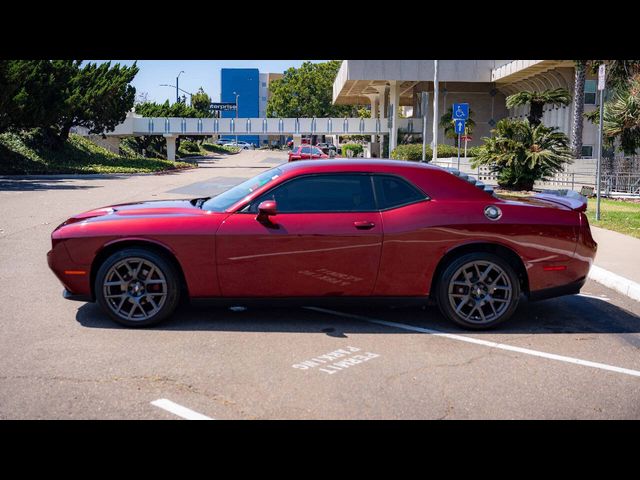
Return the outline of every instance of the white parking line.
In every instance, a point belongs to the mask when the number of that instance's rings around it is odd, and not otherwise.
[[[165,410],[187,420],[215,420],[212,418],[204,415],[194,411],[188,408],[171,401],[167,399],[159,399],[151,402],[151,404],[155,406]]]
[[[315,307],[305,307],[307,309],[338,316],[350,318],[395,328],[418,332],[479,345],[545,358],[553,360],[595,368],[633,376],[640,377],[640,371],[619,367],[609,365],[575,358],[518,347],[460,335],[446,333],[435,330],[404,324],[376,319],[358,315],[351,314]]]
[[[604,296],[598,296],[584,293],[580,293],[575,296],[577,296],[589,298],[596,299],[608,302],[610,302],[610,300],[608,297]]]

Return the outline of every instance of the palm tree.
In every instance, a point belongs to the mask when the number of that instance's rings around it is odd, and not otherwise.
[[[439,127],[444,129],[444,133],[446,138],[454,139],[454,145],[457,146],[458,136],[455,132],[455,123],[453,119],[453,105],[451,105],[447,111],[440,117]],[[465,132],[466,135],[471,135],[475,126],[475,123],[472,118],[475,113],[469,108],[469,117],[466,121]]]
[[[584,90],[586,74],[586,70],[588,61],[582,60],[576,60],[575,63],[574,88],[574,99],[575,99],[573,112],[571,150],[574,158],[578,158],[581,156],[583,132],[584,94]]]
[[[524,91],[508,96],[506,100],[506,105],[509,109],[519,106],[526,105],[530,105],[530,110],[528,118],[532,126],[540,125],[543,114],[543,108],[545,104],[564,105],[569,105],[571,102],[571,95],[566,89],[560,88],[549,90],[545,90],[540,92],[530,91]]]
[[[604,110],[603,132],[605,136],[611,139],[617,137],[620,141],[620,149],[627,155],[633,155],[640,146],[640,73],[629,80],[627,86],[619,88],[610,101],[605,103]]]
[[[568,144],[568,137],[556,127],[547,127],[542,124],[533,125],[527,120],[522,121],[518,120],[503,119],[498,122],[491,138],[484,138],[484,144],[480,147],[477,155],[472,159],[472,165],[475,169],[480,165],[488,165],[492,171],[498,173],[498,182],[501,187],[516,190],[532,190],[536,180],[544,179],[562,170],[565,163],[572,163],[572,156]]]

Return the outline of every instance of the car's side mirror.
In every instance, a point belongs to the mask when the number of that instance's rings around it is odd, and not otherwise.
[[[258,206],[258,217],[264,217],[275,216],[277,212],[277,204],[275,200],[266,200],[261,202]]]

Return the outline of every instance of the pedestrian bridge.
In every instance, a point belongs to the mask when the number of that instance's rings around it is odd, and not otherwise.
[[[111,132],[105,134],[111,136],[141,136],[154,135],[175,136],[186,135],[193,136],[202,135],[206,136],[217,135],[300,135],[304,134],[321,135],[389,135],[390,127],[386,118],[250,118],[211,118],[145,117],[130,115]],[[398,118],[397,125],[400,130],[409,133],[420,133],[422,129],[422,119],[414,118]]]

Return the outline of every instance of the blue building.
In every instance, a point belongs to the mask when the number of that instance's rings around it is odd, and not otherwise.
[[[259,70],[251,68],[244,69],[236,68],[223,68],[221,71],[221,102],[235,102],[238,93],[238,117],[243,118],[249,117],[254,118],[259,117],[260,109],[259,85],[260,77]],[[258,135],[239,135],[237,140],[255,144],[258,147],[260,139]],[[222,112],[222,118],[230,118],[236,116],[236,112],[232,111]]]

